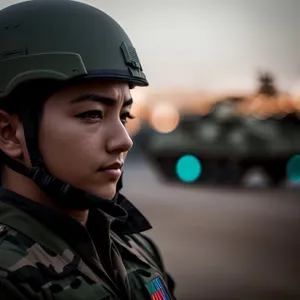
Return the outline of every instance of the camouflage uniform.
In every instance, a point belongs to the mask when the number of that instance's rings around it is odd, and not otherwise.
[[[90,210],[86,229],[74,219],[42,205],[29,200],[8,190],[0,189],[0,196],[0,264],[0,299],[8,300],[13,299],[23,300],[36,299],[74,300],[127,299],[137,300],[150,299],[174,299],[173,292],[173,281],[165,271],[161,258],[156,248],[149,238],[145,237],[141,232],[150,229],[151,225],[145,218],[125,197],[119,194],[117,202],[104,201],[99,209]]]

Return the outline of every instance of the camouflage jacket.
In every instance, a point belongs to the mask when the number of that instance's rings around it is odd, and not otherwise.
[[[173,292],[174,285],[170,277],[165,271],[159,252],[151,240],[140,232],[151,228],[150,224],[138,210],[124,197],[120,195],[117,204],[109,201],[98,209],[91,210],[86,228],[74,219],[42,205],[29,200],[8,190],[0,189],[0,299],[7,300],[98,300],[102,299],[127,300],[136,300],[153,299],[157,300],[174,299]]]

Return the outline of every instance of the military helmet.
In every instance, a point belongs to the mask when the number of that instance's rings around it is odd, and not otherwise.
[[[69,80],[77,77],[111,79],[125,80],[133,86],[147,86],[148,84],[135,49],[125,31],[108,15],[92,6],[69,0],[37,0],[23,2],[10,6],[0,11],[0,99],[5,97],[19,84],[28,80],[43,79]]]
[[[53,81],[62,84],[80,80],[119,80],[128,82],[130,87],[139,86],[147,86],[148,82],[143,72],[142,67],[135,49],[126,33],[115,20],[103,12],[92,6],[71,0],[33,0],[19,3],[0,10],[0,107],[10,106],[21,98],[22,106],[17,112],[23,124],[27,147],[32,167],[28,168],[1,152],[3,161],[13,170],[26,176],[33,180],[45,194],[65,205],[77,209],[86,209],[104,200],[72,186],[62,181],[50,174],[45,165],[38,147],[38,115],[29,102],[34,98],[40,102],[55,92]],[[29,90],[29,95],[24,95],[23,90]],[[43,82],[43,87],[39,86],[39,82]],[[42,91],[41,95],[36,90]],[[120,184],[116,190],[120,190]]]

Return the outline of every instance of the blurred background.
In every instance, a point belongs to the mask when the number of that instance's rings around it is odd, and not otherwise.
[[[167,268],[177,283],[176,294],[178,299],[195,300],[211,299],[216,300],[277,300],[300,299],[300,245],[299,241],[300,209],[300,34],[300,0],[118,0],[93,0],[85,1],[103,10],[117,20],[128,33],[136,48],[151,87],[133,90],[133,114],[137,117],[128,123],[128,128],[135,144],[129,156],[125,170],[124,194],[148,217],[154,228],[148,235],[154,238],[161,250]],[[21,1],[0,0],[1,7]]]

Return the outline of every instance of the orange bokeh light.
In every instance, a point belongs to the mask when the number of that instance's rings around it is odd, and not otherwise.
[[[180,116],[178,111],[173,105],[165,103],[163,103],[154,107],[151,113],[149,121],[152,127],[159,132],[163,133],[167,133],[171,132],[176,129],[178,125],[180,120]]]

